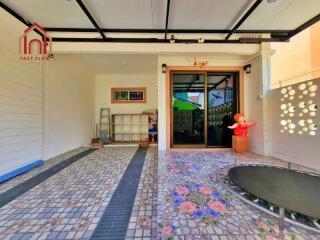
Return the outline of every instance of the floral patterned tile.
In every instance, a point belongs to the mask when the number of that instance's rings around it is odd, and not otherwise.
[[[278,223],[277,219],[255,208],[239,199],[224,188],[218,177],[218,173],[225,170],[225,166],[242,163],[246,164],[259,163],[287,167],[288,163],[280,160],[267,157],[263,157],[255,154],[235,154],[228,150],[215,152],[211,151],[206,152],[202,151],[186,151],[188,152],[176,151],[164,152],[159,154],[158,182],[158,239],[263,239],[268,240],[275,239],[279,239]],[[285,239],[295,240],[296,239],[317,239],[318,236],[313,233],[297,227],[286,224]]]

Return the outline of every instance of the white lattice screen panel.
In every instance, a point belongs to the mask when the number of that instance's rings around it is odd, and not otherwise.
[[[319,94],[318,87],[320,81],[319,79],[315,80],[312,80],[289,86],[281,88],[281,100],[280,107],[281,111],[280,116],[281,133],[285,133],[294,134],[315,136],[317,134],[318,126],[317,127],[319,111],[318,112],[317,98],[319,98]]]

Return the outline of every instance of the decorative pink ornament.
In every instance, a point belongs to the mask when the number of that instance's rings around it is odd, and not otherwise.
[[[229,129],[233,129],[234,130],[234,134],[235,136],[239,136],[243,137],[248,136],[248,129],[250,126],[255,124],[255,122],[247,122],[242,114],[238,113],[236,115],[235,113],[234,120],[238,123],[233,124],[232,126],[228,126]]]

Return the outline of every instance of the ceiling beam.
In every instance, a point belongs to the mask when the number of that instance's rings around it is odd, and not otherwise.
[[[167,29],[167,33],[202,33],[223,34],[231,32],[229,31],[231,30],[211,29]],[[100,29],[104,32],[117,33],[161,33],[165,32],[165,29],[120,29],[116,28],[104,29]],[[87,33],[94,32],[98,32],[96,29],[92,28],[59,28],[45,27],[46,31],[51,32],[89,32]],[[271,34],[275,33],[280,34],[289,34],[291,30],[237,30],[233,33],[267,33]]]
[[[168,27],[169,18],[170,10],[170,4],[171,0],[167,0],[167,5],[166,14],[166,18],[165,33],[165,40],[167,39]]]
[[[100,28],[95,20],[89,11],[86,7],[81,0],[76,0],[76,1],[86,15],[89,19],[96,29],[100,34],[103,39],[106,39],[106,37],[102,30]]]
[[[269,38],[239,38],[239,41],[243,43],[252,43],[269,42],[287,42],[290,40],[286,37],[280,37],[282,38],[278,37],[275,38],[273,37]],[[230,41],[229,39],[228,41]]]
[[[134,43],[169,43],[171,42],[167,39],[149,38],[108,38],[104,39],[98,38],[67,38],[56,37],[52,38],[52,41],[57,42],[113,42]],[[227,40],[229,41],[223,40],[206,40],[206,43],[240,43],[240,41],[238,40]],[[192,39],[176,39],[175,43],[183,43],[187,44],[198,43],[198,40]]]
[[[312,18],[310,20],[303,24],[298,27],[294,30],[289,33],[289,38],[290,38],[301,32],[317,22],[320,21],[320,12],[319,14]]]
[[[54,42],[111,42],[134,43],[169,43],[171,42],[167,39],[149,38],[108,38],[104,39],[98,38],[69,38],[55,37],[51,39]],[[207,39],[205,40],[205,44],[217,43],[228,43],[232,44],[236,43],[251,44],[257,44],[263,42],[282,42],[289,41],[285,38],[255,38],[253,39],[249,38],[247,39],[245,38],[237,40],[211,39]],[[187,44],[199,44],[197,39],[177,39],[176,38],[175,43],[182,44],[180,43]]]
[[[250,7],[242,17],[235,25],[225,38],[225,40],[228,40],[231,36],[241,25],[251,14],[262,2],[264,0],[256,0],[254,4]]]

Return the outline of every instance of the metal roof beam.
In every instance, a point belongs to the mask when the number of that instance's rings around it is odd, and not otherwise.
[[[236,24],[228,34],[225,38],[225,40],[228,40],[231,36],[241,25],[251,14],[262,2],[264,0],[257,0],[248,10]]]
[[[102,30],[100,28],[95,20],[89,11],[86,7],[81,0],[76,0],[76,1],[86,15],[89,19],[96,29],[100,34],[103,39],[106,39],[106,37]]]
[[[231,30],[211,29],[167,29],[167,33],[198,33],[219,34],[223,34],[231,32],[229,31]],[[102,29],[104,28],[100,29],[104,32],[117,33],[161,33],[165,32],[165,29],[122,29],[116,28]],[[93,32],[97,32],[97,30],[93,28],[59,28],[45,27],[45,29],[49,32],[89,32],[87,33]],[[254,30],[237,30],[233,33],[267,33],[271,34],[275,33],[284,34],[289,34],[291,30],[256,30],[252,29]]]
[[[111,42],[134,43],[167,43],[171,42],[167,39],[149,38],[108,38],[104,39],[98,38],[67,38],[56,37],[52,38],[53,43],[54,42]],[[227,40],[206,39],[204,44],[209,43],[244,43],[244,44],[248,43],[255,44],[263,42],[283,42],[287,41],[287,38],[253,38],[255,39],[249,38],[247,39],[245,38],[237,40]],[[197,44],[199,40],[195,39],[177,39],[176,38],[175,43],[192,44]]]
[[[165,40],[167,39],[168,27],[169,18],[170,10],[170,4],[171,0],[167,0],[167,4],[166,15],[166,19],[165,34]]]
[[[289,33],[289,38],[290,38],[301,32],[317,22],[320,21],[320,12],[319,14],[312,18],[310,20],[303,24],[298,27],[294,30]]]

